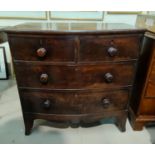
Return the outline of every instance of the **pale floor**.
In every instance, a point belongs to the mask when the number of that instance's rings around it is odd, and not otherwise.
[[[83,144],[87,143],[100,144],[98,143],[104,144],[109,143],[107,144],[113,143],[111,144],[120,143],[140,143],[144,144],[155,143],[155,127],[148,128],[144,128],[144,130],[139,132],[132,130],[128,121],[127,122],[127,128],[126,132],[122,133],[117,129],[115,125],[106,123],[107,124],[92,127],[88,128],[81,128],[83,127],[75,128],[62,128],[50,127],[46,121],[39,120],[35,122],[33,131],[30,136],[24,136],[24,127],[19,99],[16,84],[14,80],[9,80],[7,81],[0,81],[0,143],[57,143],[79,143]]]

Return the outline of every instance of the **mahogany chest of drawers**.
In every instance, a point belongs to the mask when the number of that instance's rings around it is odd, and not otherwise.
[[[136,28],[123,24],[84,23],[29,23],[11,27],[6,30],[11,50],[15,71],[25,126],[25,133],[26,135],[30,134],[33,124],[34,119],[45,119],[51,121],[64,122],[68,122],[71,124],[89,123],[101,120],[105,118],[113,118],[116,124],[121,131],[125,131],[125,127],[130,96],[137,68],[137,64],[141,49],[142,42],[145,30]]]

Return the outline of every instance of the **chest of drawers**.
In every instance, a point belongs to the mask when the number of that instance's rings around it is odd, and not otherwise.
[[[82,24],[76,23],[38,23],[36,24],[28,23],[9,28],[6,30],[11,50],[15,71],[25,126],[25,133],[26,135],[30,134],[35,119],[43,119],[60,122],[64,121],[73,124],[90,123],[101,120],[105,118],[113,118],[116,124],[121,131],[125,131],[125,125],[127,116],[129,100],[134,80],[144,32],[144,29],[139,29],[122,24],[87,23],[87,29],[85,28],[86,23]]]

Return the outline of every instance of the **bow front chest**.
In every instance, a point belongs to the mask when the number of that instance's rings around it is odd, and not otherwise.
[[[107,118],[113,118],[115,123],[121,131],[125,131],[125,126],[127,115],[128,105],[136,70],[137,63],[140,53],[142,41],[145,29],[140,29],[123,24],[88,23],[27,23],[16,26],[7,29],[8,38],[11,50],[15,71],[19,93],[25,126],[25,133],[26,135],[30,134],[35,119],[45,119],[50,121],[65,122],[74,125],[85,123],[92,123]]]

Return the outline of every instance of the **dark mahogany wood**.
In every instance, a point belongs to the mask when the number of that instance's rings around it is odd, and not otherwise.
[[[128,90],[124,90],[105,92],[64,92],[66,91],[61,92],[41,91],[35,91],[21,90],[20,93],[21,97],[21,101],[23,104],[23,108],[25,112],[43,113],[52,114],[76,114],[101,113],[105,111],[109,111],[122,110],[127,108],[128,96]]]
[[[34,119],[29,115],[27,115],[23,114],[25,127],[25,135],[29,135],[30,134],[33,127]]]
[[[30,134],[33,126],[33,121],[36,119],[45,119],[50,121],[63,122],[69,124],[73,127],[77,127],[80,125],[99,121],[105,118],[110,118],[115,120],[115,123],[121,131],[125,131],[125,127],[128,109],[128,104],[134,79],[141,48],[143,36],[145,29],[141,29],[124,24],[89,23],[29,23],[11,27],[6,29],[13,59],[16,76],[23,114],[25,126],[25,133],[26,135]]]
[[[135,62],[131,62],[129,63],[105,63],[97,65],[86,65],[70,66],[58,65],[60,66],[49,65],[47,64],[41,65],[26,63],[16,63],[16,73],[19,87],[29,87],[47,89],[45,88],[52,89],[105,89],[105,90],[130,86],[132,85],[134,75],[135,67]],[[123,73],[122,70],[126,70]]]
[[[57,35],[62,35],[71,34],[69,35],[75,34],[82,35],[91,34],[95,35],[95,34],[99,35],[104,34],[104,35],[109,34],[135,34],[137,33],[142,34],[147,30],[144,28],[137,28],[137,27],[122,23],[105,23],[101,22],[87,23],[79,23],[75,22],[69,23],[59,23],[54,22],[50,23],[43,22],[41,23],[27,23],[18,25],[13,27],[9,27],[4,30],[9,34],[17,34],[21,35],[30,34],[28,35],[37,34],[43,34],[47,36],[52,34],[52,35],[56,34]]]
[[[42,36],[32,37],[25,35],[24,37],[22,36],[10,37],[10,42],[12,45],[11,47],[12,53],[14,60],[21,60],[28,61],[26,60],[33,61],[53,61],[57,62],[70,61],[74,61],[75,49],[76,45],[75,44],[74,37],[66,36],[68,37],[60,36],[54,36],[49,38],[45,38]],[[16,51],[20,49],[20,52],[16,52]],[[44,48],[44,52],[43,50]]]
[[[121,61],[129,60],[133,59],[137,59],[140,46],[140,38],[143,36],[139,35],[114,35],[110,36],[95,36],[97,37],[91,36],[85,36],[80,37],[80,50],[79,61]]]
[[[45,119],[51,121],[60,123],[65,122],[65,124],[70,125],[72,127],[78,127],[80,125],[82,126],[87,124],[87,125],[91,123],[95,123],[101,120],[106,118],[111,119],[115,118],[115,123],[119,130],[123,132],[124,132],[126,128],[127,110],[123,110],[119,111],[105,111],[104,113],[86,114],[71,115],[67,115],[61,114],[62,115],[52,114],[48,114],[30,113],[24,113],[24,116],[28,116],[30,122],[26,124],[25,125],[26,131],[26,135],[29,135],[31,132],[32,128],[29,128],[31,124],[28,124],[32,122],[32,120],[39,119]]]

